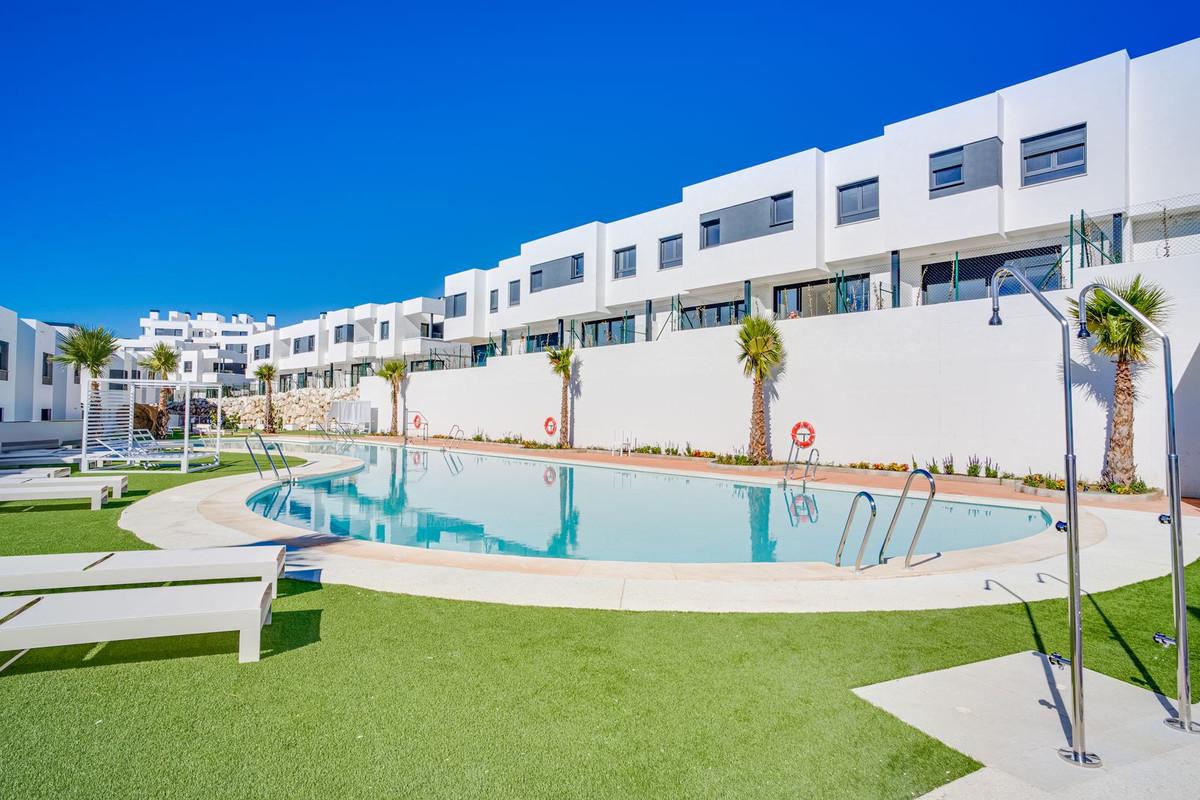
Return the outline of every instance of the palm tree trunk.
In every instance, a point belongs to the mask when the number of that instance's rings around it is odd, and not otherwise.
[[[266,418],[264,424],[264,429],[267,434],[274,433],[274,420],[273,413],[272,390],[271,384],[268,382],[266,388]]]
[[[154,435],[158,438],[165,438],[168,430],[168,403],[170,390],[166,387],[160,388],[160,394],[158,406],[158,414],[155,426],[156,430]]]
[[[761,378],[755,377],[753,383],[752,414],[749,456],[754,460],[761,463],[765,463],[767,459],[765,413],[765,407],[763,394],[763,383]]]
[[[563,375],[562,381],[560,419],[560,446],[566,448],[569,444],[569,375]]]
[[[1136,480],[1136,468],[1133,451],[1134,439],[1134,412],[1135,392],[1131,364],[1128,360],[1118,360],[1116,364],[1113,399],[1113,411],[1110,434],[1106,459],[1104,480],[1125,486]]]
[[[399,386],[393,382],[392,387],[392,410],[390,435],[395,436],[398,434],[398,417],[399,395]]]

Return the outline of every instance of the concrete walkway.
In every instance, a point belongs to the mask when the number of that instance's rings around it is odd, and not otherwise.
[[[1070,716],[1070,672],[1051,667],[1043,654],[1023,653],[855,689],[857,695],[986,766],[925,796],[942,800],[1051,800],[1122,800],[1155,796],[1200,797],[1200,735],[1182,734],[1162,724],[1175,705],[1167,698],[1101,674],[1085,670],[1087,748],[1102,758],[1102,768],[1086,769],[1067,764],[1056,755],[1057,748],[1069,746]]]

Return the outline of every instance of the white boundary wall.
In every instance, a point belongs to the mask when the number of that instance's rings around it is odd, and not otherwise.
[[[965,471],[968,455],[993,458],[1004,469],[1021,475],[1028,469],[1061,475],[1063,443],[1059,338],[1054,321],[1028,296],[1002,297],[1003,327],[989,327],[990,301],[982,300],[778,322],[789,357],[771,405],[771,442],[776,458],[786,457],[790,426],[802,418],[814,424],[823,461],[924,461],[953,453],[958,471]],[[727,452],[747,447],[751,386],[735,362],[735,327],[692,331],[657,342],[578,350],[579,377],[573,415],[575,444],[608,446],[622,430],[643,444],[671,444]],[[549,370],[544,353],[492,358],[486,367],[410,375],[406,391],[408,409],[419,409],[430,421],[432,433],[445,433],[457,423],[470,435],[480,431],[493,438],[510,433],[549,442],[542,428],[546,416],[559,416],[560,381]],[[1175,305],[1166,330],[1173,340],[1179,444],[1185,494],[1200,496],[1200,254],[1076,272],[1076,285],[1140,274],[1165,286]],[[1097,479],[1102,468],[1113,368],[1109,361],[1095,359],[1081,347],[1075,357],[1076,435],[1080,477]],[[1157,360],[1140,375],[1134,446],[1141,476],[1152,485],[1165,485],[1162,375]],[[360,395],[376,407],[381,425],[390,420],[390,392],[382,380],[371,377],[361,382]],[[1074,291],[1064,291],[1049,295],[1062,308]]]

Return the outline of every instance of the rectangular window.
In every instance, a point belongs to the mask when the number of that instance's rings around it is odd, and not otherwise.
[[[465,317],[467,312],[466,307],[466,293],[459,293],[446,298],[446,310],[445,314],[446,318],[456,318]]]
[[[226,330],[225,331],[221,331],[220,335],[223,337],[243,337],[248,336],[248,331]]]
[[[539,291],[543,288],[543,273],[541,269],[531,271],[530,276],[530,291],[531,293]]]
[[[508,302],[509,306],[515,306],[520,304],[520,280],[509,281],[508,290]]]
[[[1026,186],[1057,179],[1086,174],[1086,123],[1022,140],[1022,185]]]
[[[81,368],[75,365],[73,373],[73,381],[76,385],[80,384],[81,376]]]
[[[9,342],[5,341],[0,341],[0,380],[6,381],[9,380]]]
[[[179,337],[183,335],[182,329],[178,328],[154,328],[154,336],[172,336]]]
[[[183,372],[187,373],[191,373],[193,368],[193,362],[189,361],[183,361]]]
[[[683,263],[682,240],[682,234],[660,239],[660,269],[670,268],[679,266]]]
[[[489,293],[489,312],[494,313],[498,311],[499,301],[499,293],[498,289],[492,289]]]
[[[603,346],[616,344],[633,343],[635,335],[635,318],[631,316],[594,321],[583,322],[581,328],[582,343],[584,347]]]
[[[437,323],[433,323],[429,338],[440,340],[444,338],[444,323],[439,322]]]
[[[870,179],[838,187],[838,224],[843,224],[879,218],[879,183],[878,178]]]
[[[45,385],[53,385],[53,367],[52,354],[48,353],[42,353],[42,383]]]
[[[720,220],[718,219],[701,223],[700,245],[702,249],[719,245],[721,240],[720,235]]]
[[[41,411],[41,421],[51,421],[52,418],[51,413],[51,409],[47,408],[43,408]]]
[[[390,339],[390,321],[383,321],[380,323],[379,336],[380,340],[386,340]]]
[[[869,310],[869,276],[865,274],[774,287],[774,309],[776,319],[791,319]]]
[[[771,226],[789,223],[793,222],[793,194],[791,192],[771,197]]]
[[[355,340],[353,323],[339,325],[334,327],[334,344],[352,342]]]
[[[703,328],[726,326],[740,323],[744,315],[744,301],[738,300],[682,308],[680,315],[680,328],[684,330]]]
[[[127,372],[123,369],[109,369],[109,379],[122,379],[127,377]],[[109,390],[114,391],[124,390],[127,385],[120,383],[112,383],[110,382],[107,387]]]
[[[293,341],[293,355],[311,352],[315,349],[315,335],[296,337]]]
[[[929,185],[930,191],[958,185],[963,183],[963,169],[964,147],[959,147],[930,155],[930,181]]]
[[[584,277],[584,254],[577,254],[572,256],[570,279],[580,279]]]
[[[630,247],[618,250],[615,250],[613,254],[613,274],[614,278],[630,277],[636,275],[636,247]]]
[[[254,346],[253,354],[254,360],[270,359],[271,346],[268,344]]]

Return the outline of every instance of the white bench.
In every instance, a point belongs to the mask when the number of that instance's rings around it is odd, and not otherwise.
[[[239,663],[259,661],[261,628],[270,613],[271,589],[258,581],[151,588],[123,589],[6,597],[0,598],[0,651],[172,636],[235,631],[239,633]]]
[[[30,500],[65,499],[89,499],[92,510],[99,510],[108,499],[108,487],[96,484],[79,485],[74,481],[65,481],[60,484],[49,485],[9,484],[0,483],[0,502]]]
[[[277,582],[284,568],[285,547],[259,546],[169,550],[154,550],[14,556],[0,558],[0,592],[79,588],[142,583],[256,578],[270,585],[271,597],[277,596]]]
[[[70,467],[44,467],[42,468],[12,469],[0,469],[0,476],[7,477],[63,478],[70,476]]]
[[[0,477],[0,487],[19,485],[28,486],[93,485],[98,485],[110,490],[112,498],[120,499],[128,487],[128,479],[124,476],[84,476],[72,478],[15,475]]]

